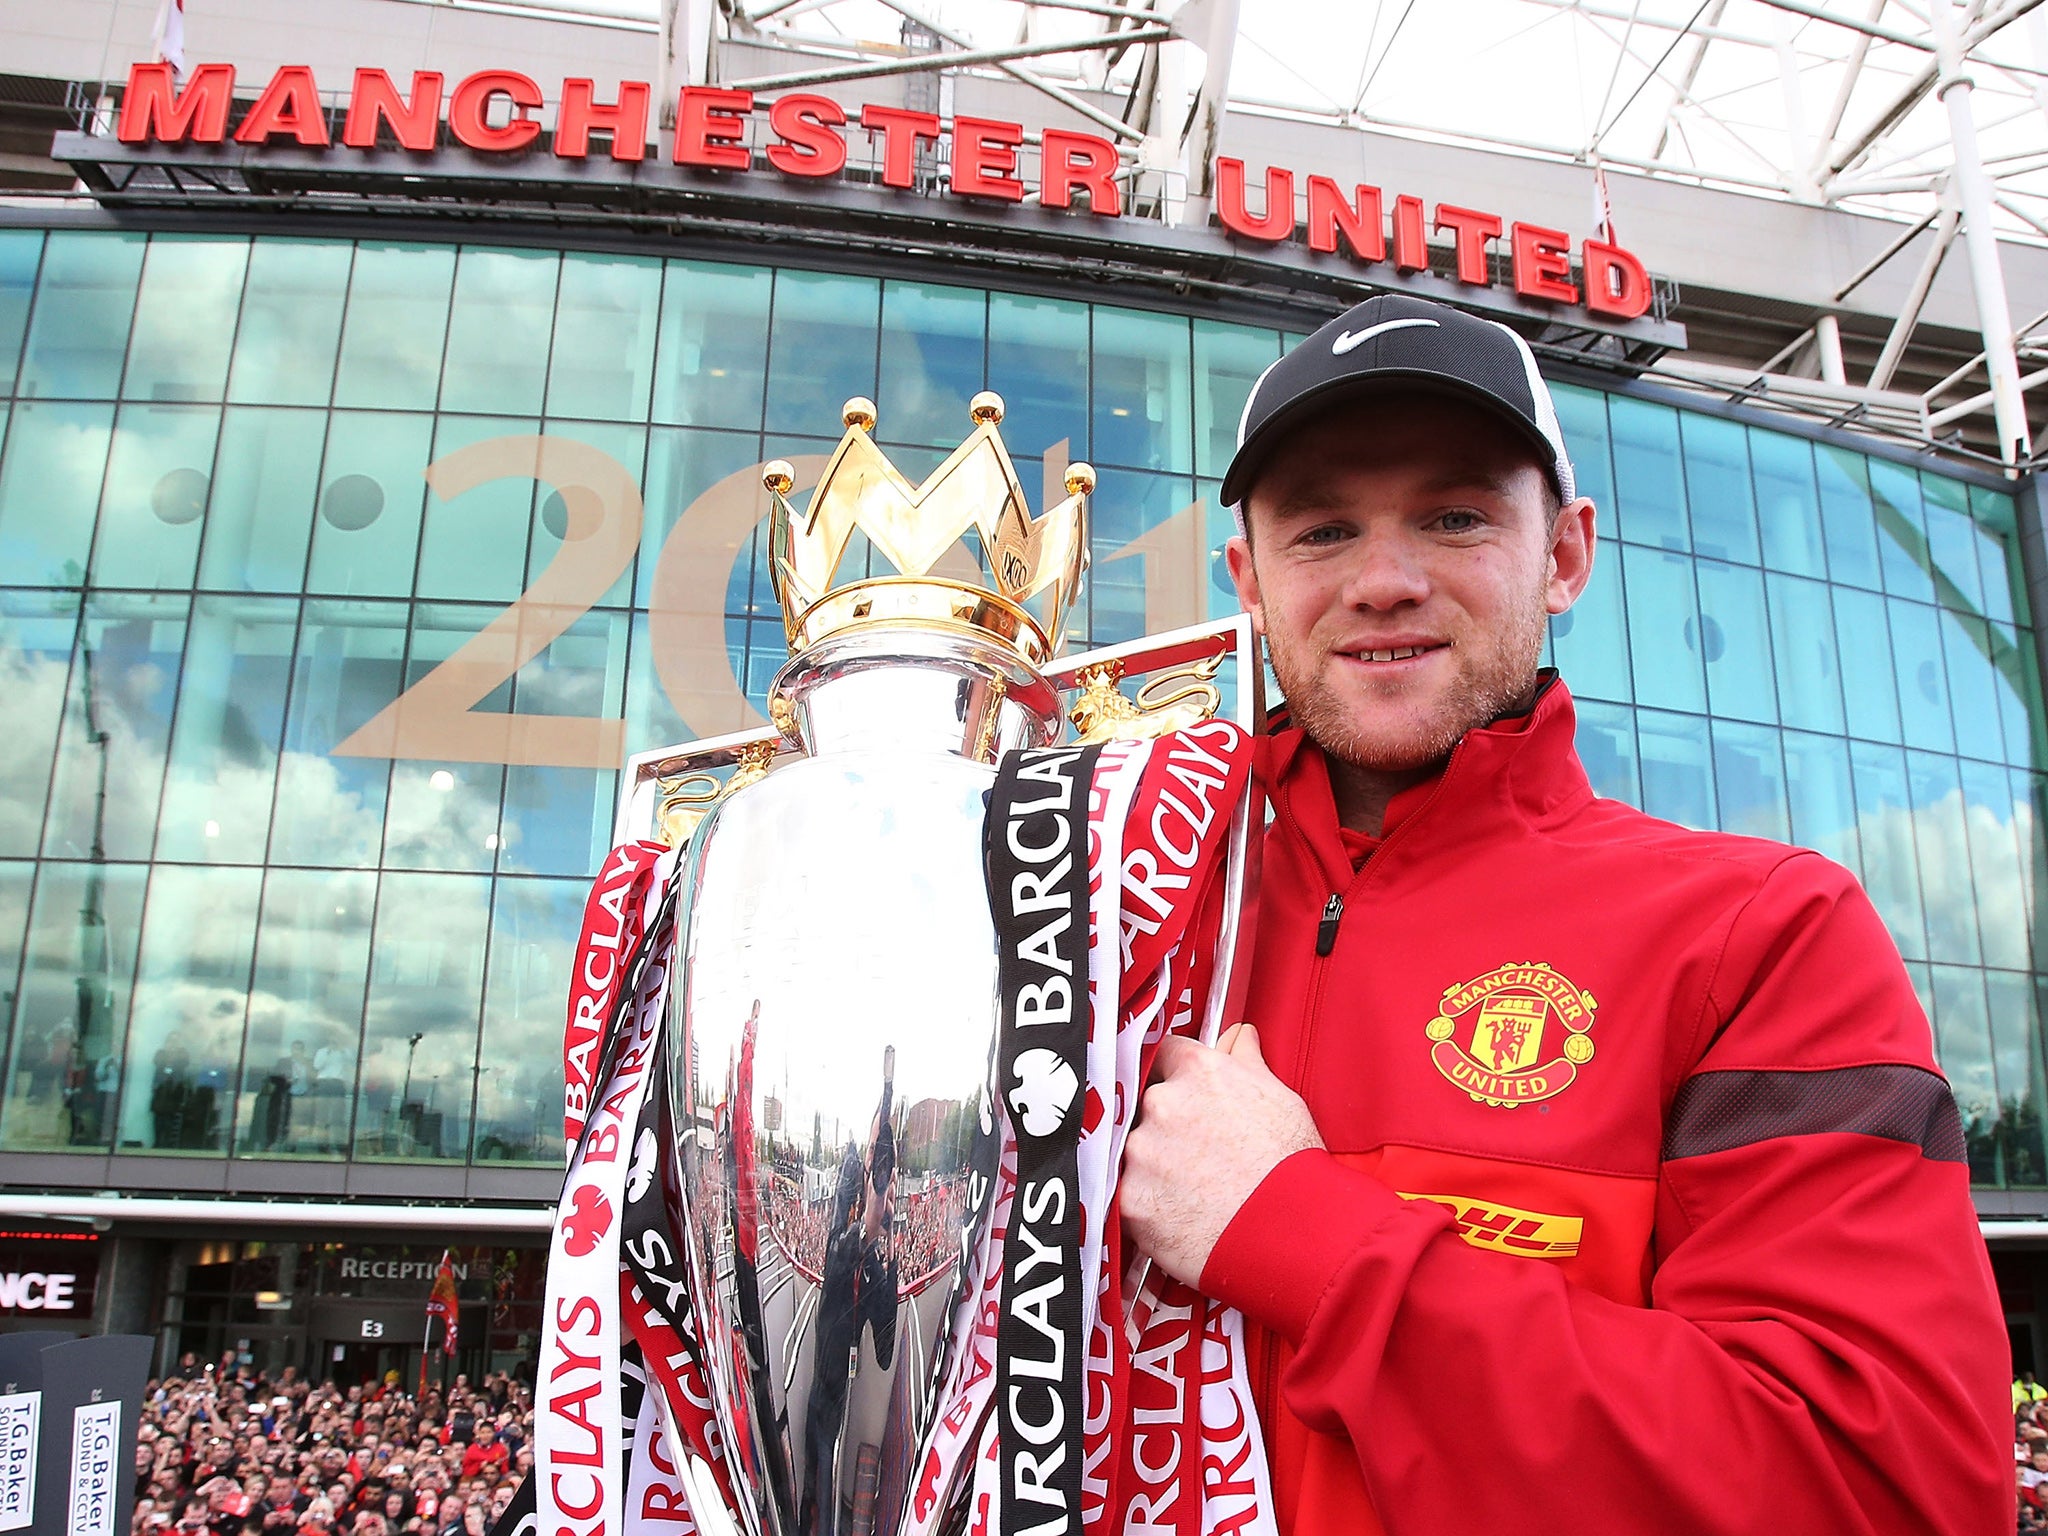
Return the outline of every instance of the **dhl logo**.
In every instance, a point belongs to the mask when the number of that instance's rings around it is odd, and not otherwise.
[[[1578,1254],[1583,1232],[1583,1218],[1548,1214],[1477,1200],[1466,1196],[1401,1191],[1400,1198],[1433,1202],[1451,1212],[1462,1240],[1475,1247],[1548,1258],[1564,1258]]]

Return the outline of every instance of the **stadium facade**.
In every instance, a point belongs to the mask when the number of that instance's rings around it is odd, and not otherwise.
[[[201,35],[182,84],[151,68],[146,6],[4,4],[12,124],[57,131],[5,165],[17,195],[0,210],[0,1014],[0,1326],[148,1331],[163,1349],[355,1375],[418,1369],[434,1263],[453,1244],[464,1302],[457,1368],[516,1368],[536,1340],[547,1215],[562,1165],[559,1044],[570,948],[587,879],[610,840],[624,755],[756,722],[784,642],[762,563],[760,462],[825,453],[849,395],[878,401],[878,438],[907,473],[930,469],[966,431],[968,397],[993,386],[1028,483],[1085,457],[1100,474],[1082,637],[1100,645],[1230,610],[1216,488],[1249,386],[1287,344],[1374,287],[1427,293],[1512,323],[1538,346],[1603,537],[1592,589],[1551,631],[1596,787],[1668,818],[1812,845],[1860,873],[1905,957],[1965,1116],[1972,1177],[2022,1357],[2048,1322],[2043,1017],[2048,985],[2048,739],[2037,616],[2048,610],[2041,485],[1979,408],[1931,429],[1916,395],[1833,384],[1781,354],[1825,312],[1855,372],[1880,353],[1930,239],[1880,219],[1617,175],[1608,240],[1589,228],[1589,173],[1525,157],[1234,111],[1222,128],[1212,217],[1168,220],[1172,176],[1109,178],[1089,115],[976,70],[804,81],[789,49],[731,43],[663,127],[645,31],[559,15],[343,0],[310,26],[299,7],[251,3]],[[1983,347],[1968,273],[1950,261],[1931,280],[1897,378],[1936,380]],[[2000,252],[2015,313],[2048,310],[2048,248],[2009,241]]]

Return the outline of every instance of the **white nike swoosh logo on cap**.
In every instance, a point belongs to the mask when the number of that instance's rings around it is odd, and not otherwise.
[[[1357,332],[1342,332],[1331,344],[1332,355],[1343,355],[1375,336],[1396,329],[1412,327],[1440,327],[1441,321],[1422,317],[1411,317],[1380,322]]]

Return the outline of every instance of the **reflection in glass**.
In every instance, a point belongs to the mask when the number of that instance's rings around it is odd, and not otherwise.
[[[1590,580],[1572,608],[1550,619],[1549,630],[1556,664],[1577,699],[1590,697],[1624,701],[1632,696],[1627,625],[1624,610],[1621,545],[1606,537],[1599,541]]]
[[[2039,667],[2034,634],[2002,625],[1992,625],[1989,638],[1994,666],[1994,688],[2002,730],[2004,761],[2027,765],[2044,760],[2044,719],[2039,682]]]
[[[644,613],[635,613],[630,622],[631,649],[627,674],[624,717],[626,725],[624,752],[629,755],[688,740],[692,733],[671,702],[656,670],[649,634],[649,621]]]
[[[416,593],[419,598],[489,600],[507,604],[523,590],[526,543],[535,510],[534,452],[529,442],[516,447],[508,443],[493,450],[502,464],[502,477],[484,480],[450,499],[431,494],[426,501],[419,547]],[[529,418],[441,415],[438,420],[429,461],[439,461],[459,451],[493,439],[529,439],[539,433],[539,421]]]
[[[558,252],[464,247],[457,262],[439,404],[444,411],[538,415],[543,403],[560,258]]]
[[[1920,480],[1929,555],[1934,568],[1938,601],[1945,607],[1961,607],[1974,614],[1985,611],[1985,595],[1977,555],[1978,533],[1970,514],[1970,499],[1968,486],[1922,471]]]
[[[2007,771],[1987,764],[1964,761],[1960,769],[1977,916],[1985,964],[2025,970],[2030,965],[2029,900],[2022,873],[2021,850],[2030,846],[2034,837],[2032,807],[2022,798],[2015,798]]]
[[[1595,502],[1601,533],[1619,538],[1610,453],[1606,393],[1556,382],[1551,385],[1559,425],[1564,433],[1579,495],[1589,497]]]
[[[17,387],[20,397],[113,399],[117,394],[137,285],[147,241],[143,234],[93,231],[53,231],[48,236]]]
[[[23,402],[14,406],[8,425],[4,457],[0,459],[0,561],[14,580],[44,585],[79,586],[84,582],[111,437],[112,405]]]
[[[151,883],[131,1012],[117,1149],[162,1152],[221,1152],[226,1150],[232,1091],[241,1044],[262,871],[252,868],[202,869],[167,867],[157,869]]]
[[[652,417],[656,422],[737,428],[756,433],[761,428],[772,278],[766,269],[672,260],[666,263],[656,367],[654,371]]]
[[[642,422],[648,414],[661,302],[662,266],[658,259],[565,251],[554,315],[546,404],[548,415]]]
[[[1811,442],[1785,434],[1750,428],[1749,443],[1764,563],[1774,569],[1809,577],[1825,577],[1825,549]]]
[[[1641,804],[1641,791],[1636,758],[1634,712],[1623,706],[1573,697],[1577,718],[1576,747],[1594,790],[1603,797]]]
[[[1954,739],[1949,713],[1947,681],[1936,610],[1925,605],[1893,599],[1888,606],[1905,744],[1926,750],[1954,751]]]
[[[1095,306],[1092,339],[1093,463],[1189,473],[1194,469],[1191,424],[1192,381],[1189,321],[1182,317]]]
[[[11,1018],[14,999],[14,984],[19,972],[27,931],[31,893],[36,867],[30,860],[0,860],[0,976],[5,978],[4,991],[0,991],[0,1001],[6,1005],[6,1014]]]
[[[1876,518],[1881,567],[1885,589],[1890,594],[1927,604],[1935,601],[1919,479],[1914,469],[1874,457],[1867,465]]]
[[[1786,724],[1806,729],[1841,733],[1844,728],[1840,671],[1829,590],[1825,584],[1772,573],[1766,577],[1779,710]]]
[[[1629,545],[1622,549],[1634,678],[1634,698],[1645,704],[1704,713],[1707,705],[1702,669],[1702,651],[1717,657],[1723,649],[1718,620],[1703,627],[1696,606],[1692,561],[1684,556]]]
[[[249,239],[157,234],[150,241],[137,298],[122,393],[128,400],[172,401],[219,401],[222,396],[250,246]]]
[[[40,866],[13,1020],[4,1105],[0,1105],[0,1146],[13,1150],[104,1148],[111,1142],[121,1075],[121,1056],[147,870],[144,866],[46,862]]]
[[[500,870],[518,873],[580,875],[595,869],[609,846],[617,775],[611,771],[565,767],[513,766],[507,770],[498,856]],[[579,618],[518,674],[514,682],[513,714],[560,715],[615,719],[622,713],[627,627],[624,613],[594,609]]]
[[[105,593],[90,597],[73,660],[48,807],[44,844],[45,856],[148,859],[153,841],[189,600],[181,596]]]
[[[1828,575],[1832,581],[1872,589],[1881,586],[1875,526],[1866,461],[1862,455],[1828,444],[1813,445],[1828,558]]]
[[[853,395],[875,399],[876,389],[880,285],[876,279],[783,270],[776,274],[768,358],[767,431],[837,436],[843,403]],[[890,429],[886,421],[878,421],[877,431],[886,436]]]
[[[91,567],[93,585],[182,589],[192,585],[210,485],[220,412],[214,407],[171,407],[127,404],[116,419]]]
[[[1004,434],[1014,453],[1041,454],[1062,440],[1067,442],[1070,461],[1089,459],[1089,306],[1071,301],[997,293],[989,296],[989,378],[1006,402]]]
[[[2003,1182],[2009,1187],[2039,1187],[2048,1182],[2048,1155],[2044,1155],[2042,1116],[2044,1097],[2042,1050],[2038,1027],[2038,1003],[2034,979],[2021,973],[1992,970],[1985,974],[1990,1016],[1995,1076],[1999,1095],[1999,1152]]]
[[[1860,875],[1862,863],[1857,826],[1857,814],[1847,743],[1839,738],[1786,730],[1780,733],[1784,759],[1792,841],[1818,851]]]
[[[331,416],[306,591],[337,595],[404,596],[412,591],[426,485],[422,473],[431,459],[432,416],[349,411]]]
[[[643,610],[653,603],[655,570],[672,537],[689,542],[669,558],[683,561],[677,569],[693,569],[703,565],[729,570],[736,559],[744,561],[743,547],[751,530],[729,526],[721,536],[702,515],[680,532],[673,531],[703,494],[725,478],[748,470],[764,460],[759,437],[754,434],[657,427],[649,431],[643,487],[643,528],[632,602]],[[754,498],[764,519],[769,505],[764,496]]]
[[[376,892],[376,877],[369,873],[272,869],[266,880],[249,1000],[247,1033],[236,1115],[236,1151],[245,1156],[342,1156],[349,1146],[351,1102]]]
[[[1973,530],[1976,537],[1985,615],[1995,621],[2028,623],[2023,571],[2018,556],[2014,502],[2012,496],[1980,486],[1971,486],[1969,491]]]
[[[1940,637],[1946,660],[1946,678],[1952,703],[1956,748],[1961,755],[1992,761],[2003,760],[2005,748],[2001,725],[1998,676],[1994,660],[1995,637],[1983,619],[1942,609],[1939,614]]]
[[[1700,717],[1640,709],[1637,716],[1643,794],[1642,809],[1653,815],[1699,829],[1717,826],[1713,783],[1709,761],[1708,721]]]
[[[1939,1063],[1949,1082],[1962,1118],[1971,1183],[1995,1185],[1998,1181],[1997,1150],[1999,1139],[1997,1094],[1992,1068],[1989,1021],[1981,971],[1939,964],[1929,967],[1934,1001],[1933,1015]]]
[[[477,1099],[474,1156],[478,1161],[561,1164],[563,1093],[559,1048],[574,947],[586,891],[582,880],[501,879],[495,885]]]
[[[279,775],[270,857],[272,863],[371,868],[377,862],[391,765],[385,759],[332,756],[333,748],[398,696],[406,630],[407,607],[393,603],[308,601],[303,614]]]
[[[598,450],[618,466],[622,478],[639,487],[645,484],[648,429],[637,424],[554,420],[545,426],[545,436],[552,441],[572,441]],[[526,584],[533,584],[562,550],[570,532],[567,504],[557,487],[542,482],[536,492],[537,514],[529,519],[530,538],[526,554]],[[626,606],[634,587],[633,558],[629,555],[618,575],[603,592],[591,597],[596,606]],[[607,515],[622,515],[628,524],[633,521],[630,507],[622,507]],[[649,564],[656,558],[660,545],[645,546]],[[579,529],[578,540],[590,537]],[[642,491],[643,517],[646,494]]]
[[[241,403],[325,406],[332,389],[353,249],[349,242],[265,237],[256,241],[250,256],[227,393],[230,400]]]
[[[1974,965],[1981,962],[1977,914],[1972,886],[1969,840],[1956,759],[1922,752],[1907,753],[1909,789],[1931,960]]]
[[[78,624],[79,598],[76,594],[0,590],[0,698],[6,698],[7,729],[0,733],[0,854],[34,857],[40,846],[44,808],[58,731],[64,712],[68,674]]]
[[[336,374],[334,403],[338,406],[407,410],[430,410],[438,390],[455,262],[454,247],[361,242],[356,248]]]
[[[1695,548],[1698,553],[1754,566],[1760,558],[1746,429],[1738,423],[1689,412],[1680,417],[1685,463],[1685,479]]]
[[[1893,654],[1885,601],[1873,593],[1837,586],[1832,591],[1848,729],[1852,736],[1890,742],[1900,741],[1898,690],[1892,671]]]
[[[1896,748],[1854,741],[1850,749],[1858,817],[1863,883],[1903,956],[1912,961],[1927,956],[1926,928],[1922,910],[1918,864],[1903,754]]]
[[[467,1146],[486,937],[489,921],[489,879],[469,875],[388,873],[381,880],[367,996],[353,1146],[356,1159],[462,1160]]]
[[[1790,841],[1791,834],[1777,731],[1768,728],[1718,719],[1712,722],[1715,780],[1718,792],[1720,830],[1781,841]]]
[[[392,763],[389,799],[384,815],[384,868],[490,871],[496,859],[504,768],[494,764],[428,760],[407,757]],[[419,604],[412,611],[412,630],[405,668],[405,686],[412,687],[474,637],[497,613],[491,607]],[[507,713],[511,702],[512,685],[508,678],[473,706],[480,713]]]
[[[1104,487],[1115,485],[1112,493],[1091,500],[1091,564],[1086,583],[1087,625],[1092,644],[1103,645],[1139,638],[1147,631],[1147,584],[1150,564],[1189,558],[1184,546],[1122,554],[1128,545],[1176,517],[1182,518],[1180,537],[1192,543],[1205,529],[1203,512],[1194,508],[1193,485],[1186,477],[1125,471],[1104,479]],[[1180,589],[1185,599],[1185,614],[1178,622],[1190,622],[1200,615],[1200,595],[1208,570],[1190,563]]]
[[[1682,550],[1691,548],[1683,472],[1681,467],[1677,412],[1666,406],[1613,395],[1608,401],[1616,488],[1619,536],[1630,543]]]
[[[1768,723],[1776,722],[1772,656],[1765,609],[1762,573],[1753,567],[1727,565],[1703,559],[1695,563],[1701,609],[1700,626],[1711,708],[1716,715]]]
[[[39,230],[0,230],[0,395],[13,395],[20,354],[25,333],[37,271],[41,262],[44,236]]]
[[[261,864],[265,855],[299,604],[291,598],[197,597],[194,603],[156,848],[157,859],[186,862]]]
[[[1235,452],[1238,427],[1246,401],[1258,379],[1281,355],[1278,333],[1198,319],[1193,322],[1194,354],[1194,395],[1196,470],[1199,475],[1221,478]]]
[[[199,584],[202,588],[294,594],[302,590],[315,510],[326,417],[322,411],[230,407],[223,415],[199,560]]]
[[[986,295],[979,290],[892,281],[884,285],[882,305],[881,361],[877,435],[884,440],[952,449],[969,430],[968,401],[985,383]]]

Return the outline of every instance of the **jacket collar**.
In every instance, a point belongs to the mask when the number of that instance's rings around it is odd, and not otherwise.
[[[1453,750],[1440,776],[1397,795],[1389,813],[1387,833],[1368,870],[1397,850],[1401,857],[1447,852],[1464,843],[1490,841],[1506,831],[1538,827],[1560,818],[1594,797],[1575,748],[1575,713],[1568,689],[1553,669],[1540,673],[1537,697],[1529,712],[1468,731]],[[1277,711],[1271,734],[1261,738],[1256,763],[1260,781],[1274,802],[1279,826],[1303,841],[1335,891],[1347,888],[1353,875],[1340,838],[1327,762],[1322,749]]]

